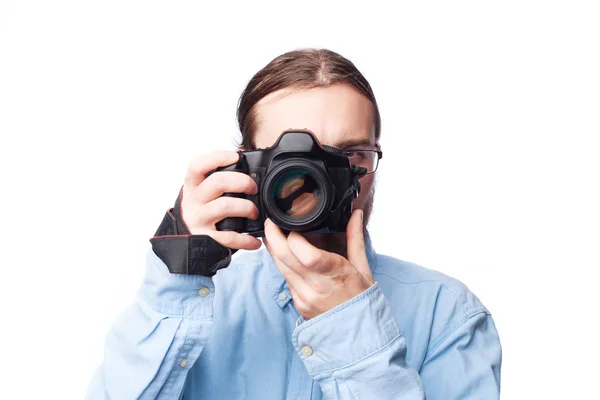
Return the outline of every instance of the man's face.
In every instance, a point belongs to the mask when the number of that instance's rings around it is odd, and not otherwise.
[[[260,101],[257,105],[257,128],[254,145],[258,148],[265,148],[273,145],[284,130],[291,129],[307,129],[313,132],[321,143],[346,149],[376,149],[376,144],[374,128],[374,112],[372,103],[364,96],[350,85],[341,84],[325,88],[319,88],[304,90],[282,90],[271,94]],[[358,198],[353,201],[353,208],[363,209],[365,227],[368,222],[373,201],[374,187],[374,174],[368,174],[361,179],[361,190]]]

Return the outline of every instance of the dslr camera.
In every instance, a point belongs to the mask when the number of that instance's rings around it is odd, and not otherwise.
[[[339,148],[320,144],[312,132],[305,130],[289,130],[283,132],[274,145],[267,148],[240,152],[239,162],[226,167],[220,167],[215,171],[235,171],[249,175],[257,184],[259,192],[255,195],[227,193],[223,196],[247,198],[255,204],[259,211],[259,217],[255,220],[237,217],[226,218],[216,224],[217,230],[247,233],[253,236],[264,236],[264,219],[269,218],[284,231],[331,233],[344,233],[352,211],[352,202],[360,192],[360,178],[366,174],[366,169],[352,164]]]

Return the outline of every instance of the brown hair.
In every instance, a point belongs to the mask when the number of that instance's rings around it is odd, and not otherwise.
[[[242,136],[241,146],[247,149],[254,149],[254,137],[257,126],[257,118],[254,107],[261,99],[274,92],[285,88],[306,89],[330,86],[343,83],[351,85],[372,102],[374,109],[374,126],[376,139],[380,137],[381,120],[376,100],[372,89],[369,83],[353,63],[339,54],[327,49],[304,49],[288,52],[277,57],[254,75],[243,92],[238,103],[237,116],[239,126]]]

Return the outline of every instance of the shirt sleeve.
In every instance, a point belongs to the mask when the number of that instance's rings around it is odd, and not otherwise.
[[[89,387],[86,399],[92,400],[109,399],[113,400],[126,399],[177,399],[182,392],[188,372],[198,358],[209,337],[213,320],[213,308],[214,286],[211,278],[197,275],[170,274],[164,262],[150,249],[147,260],[147,271],[144,281],[134,304],[126,310],[111,328],[107,336],[103,363],[95,374]]]
[[[326,399],[348,400],[355,399],[426,399],[495,399],[499,397],[500,371],[500,343],[490,315],[480,310],[452,324],[441,337],[434,341],[419,372],[406,363],[406,342],[379,287],[376,283],[365,292],[322,315],[299,324],[293,334],[293,343],[310,375],[319,383]]]
[[[296,349],[313,379],[319,382],[325,399],[351,400],[356,399],[425,399],[423,387],[417,371],[405,363],[406,343],[377,283],[356,297],[317,317],[301,323],[294,331],[292,340]]]

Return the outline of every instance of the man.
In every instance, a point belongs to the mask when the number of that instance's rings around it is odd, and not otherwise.
[[[270,220],[265,221],[263,241],[267,250],[245,253],[231,261],[231,249],[257,250],[262,242],[249,235],[216,229],[216,224],[229,216],[256,219],[260,212],[249,199],[222,195],[226,193],[257,194],[258,185],[250,175],[232,171],[210,172],[235,163],[241,158],[237,152],[213,152],[192,160],[177,205],[166,215],[149,252],[147,274],[135,305],[114,325],[107,338],[105,359],[89,390],[89,399],[181,398],[192,399],[346,399],[490,399],[499,398],[501,349],[491,314],[463,284],[440,273],[375,253],[366,230],[374,196],[374,174],[379,164],[380,115],[371,87],[352,62],[328,50],[301,50],[280,55],[253,77],[240,99],[238,114],[243,150],[271,147],[283,131],[293,128],[308,128],[322,144],[340,147],[354,164],[366,168],[345,235],[285,233]]]

